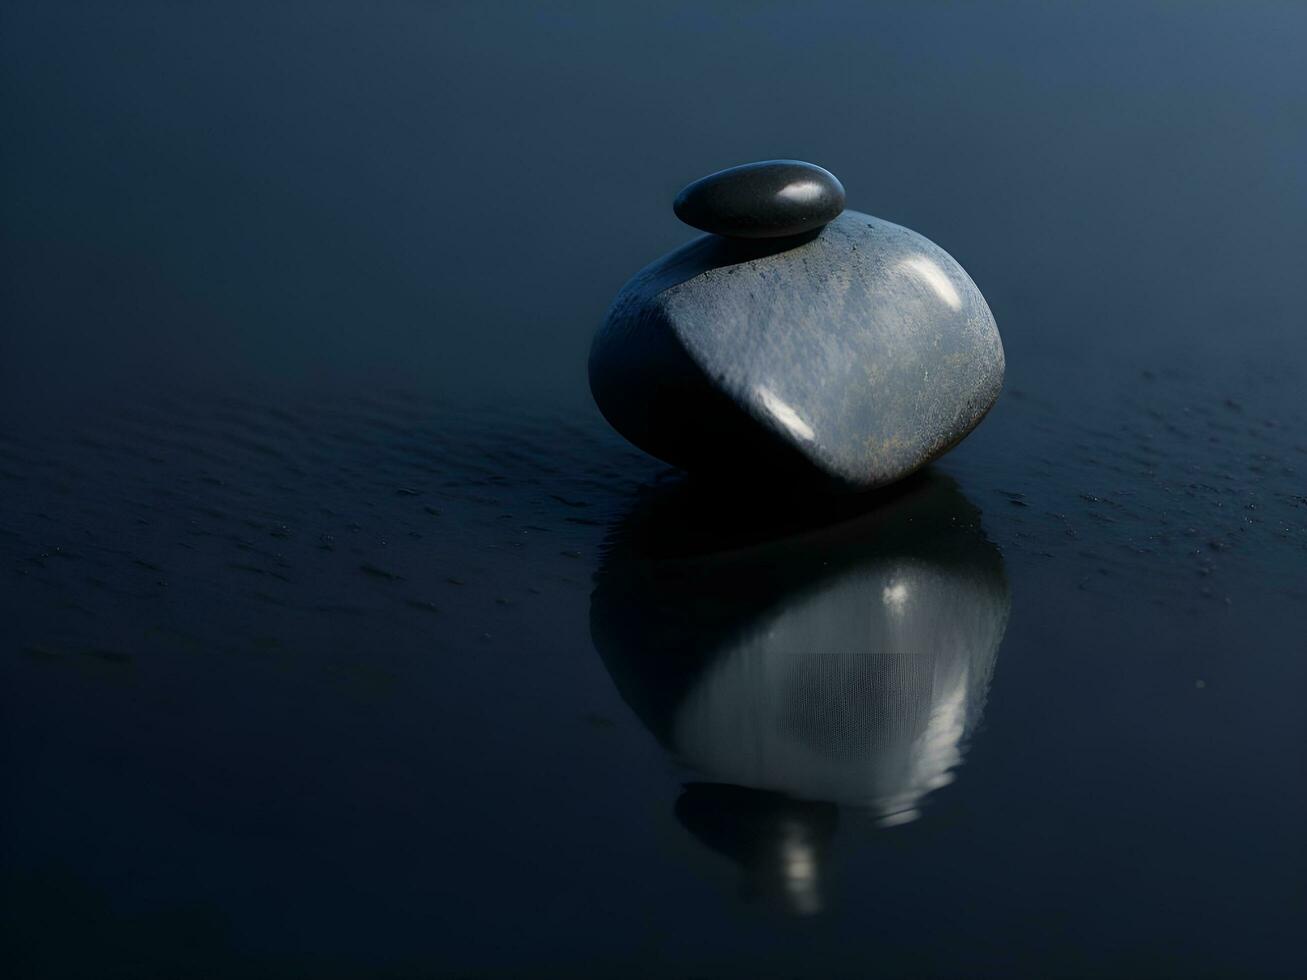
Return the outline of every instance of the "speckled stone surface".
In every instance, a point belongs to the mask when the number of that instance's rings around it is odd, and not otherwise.
[[[839,180],[827,170],[810,163],[794,160],[771,160],[747,164],[714,173],[695,181],[682,190],[674,202],[674,210],[679,219],[698,229],[723,236],[748,239],[788,237],[814,231],[832,221],[845,208],[845,191]]]
[[[898,480],[946,452],[976,426],[1000,394],[1004,373],[1004,352],[994,319],[977,286],[944,250],[908,228],[849,210],[801,244],[735,241],[705,235],[647,266],[622,288],[594,340],[590,357],[591,388],[602,413],[617,430],[649,453],[688,470],[708,470],[746,480],[778,478],[821,481],[842,489],[868,489]]]

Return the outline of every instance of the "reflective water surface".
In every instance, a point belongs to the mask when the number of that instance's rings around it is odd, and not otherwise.
[[[978,722],[1011,603],[1000,556],[979,530],[979,514],[944,477],[918,481],[866,513],[815,531],[726,552],[667,559],[621,553],[630,538],[647,536],[659,549],[678,533],[699,545],[742,516],[734,500],[717,500],[702,508],[679,486],[667,498],[646,502],[619,530],[597,576],[591,615],[592,636],[625,699],[670,750],[714,781],[865,809],[888,825],[913,819],[923,794],[951,782],[965,732]],[[747,511],[750,529],[767,528],[765,512]]]
[[[804,501],[804,528],[777,526],[774,502],[749,508],[730,492],[680,483],[643,499],[615,529],[597,574],[591,609],[591,634],[624,699],[666,748],[708,782],[690,783],[675,803],[677,818],[706,845],[740,862],[752,889],[779,897],[796,914],[822,911],[825,850],[843,807],[887,827],[917,819],[926,793],[950,784],[962,759],[965,736],[977,727],[1011,604],[1001,556],[980,529],[980,514],[949,479],[931,474],[879,495],[875,505]]]
[[[87,5],[7,3],[0,17],[0,577],[0,973],[7,977],[1296,977],[1305,974],[1307,519],[1301,274],[1307,210],[1301,45],[1307,10],[1294,4],[819,4],[575,6],[276,4]],[[692,237],[670,212],[676,190],[707,171],[767,156],[812,159],[840,177],[852,208],[919,230],[957,257],[992,306],[1008,357],[1006,389],[979,429],[925,474],[881,494],[835,501],[780,495],[764,475],[717,490],[686,481],[610,432],[586,391],[586,350],[606,307],[630,273]]]

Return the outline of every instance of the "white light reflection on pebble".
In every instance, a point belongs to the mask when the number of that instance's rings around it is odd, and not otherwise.
[[[801,204],[811,203],[820,199],[824,193],[822,185],[809,179],[792,183],[783,188],[778,192],[777,197],[789,202]]]

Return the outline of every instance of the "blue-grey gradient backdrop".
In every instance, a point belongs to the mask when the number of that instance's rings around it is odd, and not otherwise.
[[[1307,869],[1305,491],[1303,268],[1307,267],[1307,7],[1296,3],[934,4],[69,3],[46,0],[0,8],[0,551],[3,561],[3,954],[11,976],[854,975],[1301,976]],[[684,831],[673,810],[689,773],[661,748],[619,694],[590,638],[591,582],[615,530],[666,472],[607,434],[585,391],[585,349],[608,301],[630,273],[689,236],[669,208],[676,190],[707,171],[767,156],[809,159],[837,173],[853,206],[924,232],[961,261],[990,301],[1008,350],[1008,388],[989,420],[938,468],[969,501],[1005,562],[1013,608],[981,728],[955,783],[935,794],[916,823],[886,831],[844,818],[827,914],[796,924],[770,917],[737,894],[735,869]]]

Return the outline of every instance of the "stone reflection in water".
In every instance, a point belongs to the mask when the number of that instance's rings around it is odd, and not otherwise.
[[[825,903],[824,888],[829,847],[838,823],[838,808],[834,803],[800,800],[778,793],[714,783],[690,783],[676,803],[676,817],[701,843],[735,861],[742,869],[742,889],[746,898],[758,898],[801,916],[821,912]]]
[[[752,503],[685,482],[651,492],[610,535],[591,599],[591,628],[595,643],[623,698],[666,748],[705,780],[689,785],[675,807],[678,818],[697,839],[743,866],[747,892],[769,896],[797,914],[821,909],[824,864],[841,808],[857,809],[887,827],[917,818],[926,794],[951,782],[968,736],[979,720],[1011,601],[1000,555],[981,529],[980,514],[948,477],[928,472],[872,499]]]

